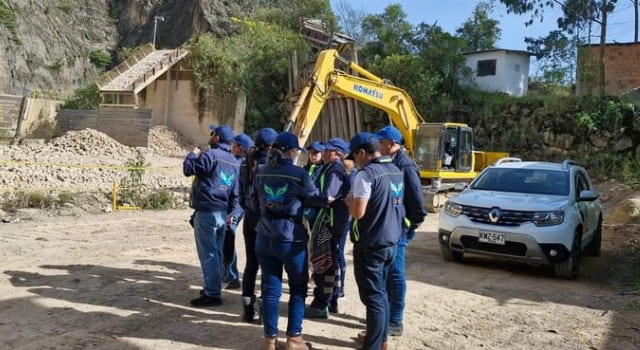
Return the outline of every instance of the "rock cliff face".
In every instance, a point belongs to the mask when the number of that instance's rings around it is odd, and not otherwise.
[[[39,0],[0,0],[0,71],[0,93],[24,95],[36,90],[43,90],[70,93],[75,89],[93,81],[104,70],[90,60],[91,54],[102,50],[114,57],[118,47],[134,47],[152,41],[155,16],[163,16],[166,20],[158,23],[156,46],[171,48],[179,46],[197,33],[208,31],[220,36],[228,35],[232,16],[240,16],[249,1],[207,0],[61,0],[57,1]]]

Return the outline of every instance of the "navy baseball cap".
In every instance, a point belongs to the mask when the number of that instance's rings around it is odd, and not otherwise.
[[[218,126],[214,125],[215,124],[210,124],[209,126],[209,130],[215,132]]]
[[[324,151],[325,147],[322,142],[316,141],[314,142],[313,142],[308,146],[305,148],[308,150],[313,150],[319,152],[320,152]]]
[[[278,134],[273,128],[263,128],[258,131],[255,138],[255,144],[258,146],[267,146],[273,144]]]
[[[392,126],[385,126],[376,132],[376,136],[377,136],[381,139],[385,139],[393,141],[398,144],[403,144],[403,139],[402,135],[398,129]]]
[[[346,159],[350,160],[354,160],[354,156],[353,152],[357,151],[362,148],[369,146],[373,146],[377,148],[379,147],[379,141],[378,137],[374,134],[366,132],[362,132],[357,134],[351,139],[349,144],[350,152]]]
[[[299,146],[298,137],[294,134],[290,132],[282,132],[276,136],[273,147],[278,149],[284,152],[293,149],[305,150]]]
[[[343,139],[339,138],[332,138],[324,144],[325,148],[325,150],[330,150],[337,151],[343,154],[344,155],[348,154],[349,146]]]
[[[252,147],[253,147],[253,142],[250,137],[246,134],[242,133],[237,135],[234,138],[234,142],[242,147],[243,149],[248,150]]]
[[[224,125],[217,127],[215,130],[216,135],[220,138],[219,142],[229,144],[234,140],[234,135],[233,131],[230,126],[225,125]]]

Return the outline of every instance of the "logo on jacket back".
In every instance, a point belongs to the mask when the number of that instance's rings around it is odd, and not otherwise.
[[[400,183],[395,184],[392,182],[390,182],[390,185],[392,193],[392,199],[393,205],[403,205],[403,182],[398,182]]]
[[[228,190],[231,186],[235,177],[235,174],[225,174],[222,170],[219,175],[220,175],[221,182],[219,186],[220,191],[221,190]]]
[[[277,209],[281,208],[284,202],[284,196],[286,193],[289,185],[285,185],[282,187],[274,189],[265,184],[263,186],[266,196],[266,204],[267,208],[273,209]]]

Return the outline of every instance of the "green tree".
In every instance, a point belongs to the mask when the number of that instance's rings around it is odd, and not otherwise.
[[[527,37],[524,41],[528,44],[527,49],[535,54],[538,61],[538,71],[535,75],[536,79],[544,83],[558,85],[569,85],[574,79],[573,75],[576,59],[576,53],[574,44],[574,40],[569,37],[559,30],[555,30],[550,32],[547,36],[536,38],[531,38]]]
[[[468,19],[456,30],[456,34],[466,42],[471,50],[476,51],[491,49],[495,47],[495,43],[500,39],[501,33],[499,26],[499,21],[491,18],[494,8],[493,2],[481,2],[476,5],[471,17]]]
[[[592,22],[596,23],[600,25],[600,49],[598,61],[599,81],[599,85],[600,95],[603,96],[605,91],[604,55],[605,51],[607,30],[607,21],[608,13],[612,12],[616,6],[617,0],[500,0],[507,8],[507,12],[512,12],[518,14],[531,14],[530,18],[524,25],[531,25],[535,19],[544,19],[544,12],[547,7],[552,7],[559,6],[562,10],[563,16],[557,20],[559,29],[569,34],[574,34],[588,26]]]
[[[361,47],[363,43],[362,26],[366,15],[363,9],[356,9],[349,4],[348,0],[339,0],[335,5],[334,12],[337,18],[337,23],[341,32],[350,36],[355,39]]]
[[[254,10],[249,17],[253,20],[261,21],[285,27],[295,32],[299,32],[299,19],[302,17],[322,19],[330,28],[336,28],[336,22],[334,14],[331,9],[330,0],[256,0],[254,3]]]
[[[234,93],[241,91],[247,95],[246,128],[251,131],[264,126],[282,125],[285,112],[284,104],[288,85],[288,55],[295,50],[303,54],[308,49],[300,36],[284,27],[263,22],[246,20],[238,23],[238,34],[223,40],[217,39],[208,34],[202,35],[190,44],[190,61],[193,68],[196,82],[199,89],[215,88]]]
[[[383,13],[378,15],[369,15],[364,18],[362,25],[362,33],[365,44],[362,52],[365,57],[372,58],[376,56],[385,57],[394,54],[405,54],[409,53],[409,46],[412,36],[412,25],[406,20],[407,15],[399,4],[391,4],[385,8]]]

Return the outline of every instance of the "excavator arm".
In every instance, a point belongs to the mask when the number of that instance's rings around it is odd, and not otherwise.
[[[405,141],[405,146],[409,152],[413,154],[415,131],[423,119],[417,111],[411,98],[406,91],[387,83],[382,79],[369,72],[360,66],[341,57],[336,50],[331,49],[320,52],[312,75],[304,88],[289,117],[286,129],[298,135],[301,144],[305,144],[310,133],[317,120],[324,105],[332,92],[344,96],[353,98],[361,102],[385,111],[390,117],[392,122],[401,132]],[[348,68],[358,73],[360,76],[351,75],[334,67],[337,60],[346,64]]]

